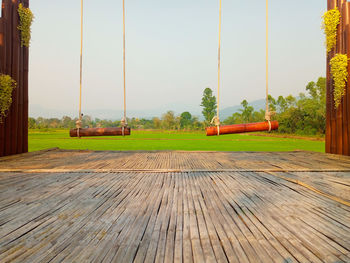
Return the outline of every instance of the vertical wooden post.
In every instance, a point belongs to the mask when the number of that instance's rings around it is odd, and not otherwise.
[[[342,118],[343,120],[342,111],[343,103],[341,103],[337,109],[333,109],[335,113],[334,123],[332,127],[333,129],[334,127],[335,133],[336,135],[334,139],[335,143],[335,153],[338,154],[342,154],[342,141],[343,137],[342,128]],[[335,54],[342,53],[341,47],[342,39],[343,18],[341,18],[340,21],[337,32],[337,41],[335,49]],[[341,14],[342,14],[342,4],[343,0],[337,0],[337,6]]]
[[[348,119],[347,110],[349,107],[349,103],[348,96],[344,96],[343,100],[342,111],[343,120],[342,121],[342,132],[343,136],[342,145],[342,154],[347,155],[349,155],[349,147],[348,149],[349,141],[349,134]],[[347,2],[343,2],[342,5],[342,33],[341,52],[344,54],[350,55],[348,51],[347,45],[348,45],[347,37],[348,33],[349,17],[349,11],[348,6],[349,6]],[[348,92],[348,85],[346,88]],[[348,68],[348,73],[349,71],[349,66]]]
[[[4,72],[5,66],[5,43],[4,34],[5,30],[4,23],[4,4],[5,4],[2,0],[1,5],[1,12],[2,16],[0,19],[0,72]],[[5,152],[4,144],[5,140],[5,127],[0,122],[0,156],[4,156]]]
[[[347,138],[348,140],[346,145],[345,146],[346,150],[345,155],[350,155],[350,126],[349,128],[350,122],[349,123],[350,113],[350,81],[348,81],[347,86],[347,90],[346,94],[347,100],[347,106],[345,110],[344,116],[346,116],[346,121],[343,126],[346,126],[347,130]],[[346,29],[346,33],[345,37],[346,41],[345,42],[345,46],[348,57],[350,57],[350,2],[346,3],[346,7],[347,13],[346,11],[347,16],[346,20],[347,22]],[[349,62],[348,68],[348,72],[350,72],[350,64]]]
[[[326,108],[326,152],[330,153],[336,150],[332,147],[335,143],[331,140],[334,138],[333,133],[334,132],[332,124],[333,122],[333,107],[334,109],[333,100],[333,90],[329,64],[331,59],[334,55],[335,54],[334,50],[333,50],[328,53],[327,54],[327,63],[326,61],[327,67],[327,79],[326,83],[327,87]],[[335,8],[336,4],[336,0],[328,0],[327,3],[327,9],[330,10]]]
[[[330,73],[330,59],[334,57],[338,53],[347,54],[350,58],[350,3],[345,0],[328,0],[327,4],[328,10],[334,9],[336,7],[338,8],[341,14],[341,19],[337,34],[337,43],[335,48],[327,54],[327,102],[326,109],[327,107],[326,118],[326,152],[337,154],[350,155],[350,148],[349,144],[350,136],[350,131],[348,119],[350,115],[350,97],[349,82],[347,85],[346,90],[346,94],[343,98],[340,106],[336,110],[334,102],[334,87],[332,77]],[[350,65],[349,67],[349,73],[350,71]]]
[[[28,152],[28,130],[29,108],[29,93],[28,88],[29,60],[29,48],[27,47],[22,47],[22,56],[21,60],[22,66],[21,65],[22,72],[20,75],[22,79],[23,93],[23,109],[22,111],[23,115],[23,119],[22,124],[23,122],[22,135],[23,140],[22,151],[23,153]],[[22,0],[24,7],[29,8],[29,0]]]
[[[5,60],[6,65],[4,71],[5,74],[11,75],[11,71],[12,49],[12,8],[13,6],[10,0],[4,0],[5,4],[4,8],[5,10],[4,18],[5,26],[5,54],[6,62]],[[11,155],[11,125],[12,111],[10,107],[10,109],[7,118],[6,117],[4,121],[5,129],[5,155]]]
[[[17,86],[12,95],[12,99],[13,101],[7,116],[0,125],[0,156],[4,156],[9,155],[27,152],[28,150],[28,48],[21,46],[21,41],[20,32],[18,28],[19,23],[18,6],[21,2],[25,7],[29,7],[29,0],[2,0],[2,18],[0,18],[0,72],[11,76],[16,81]]]
[[[19,114],[20,116],[19,107],[20,97],[22,93],[22,88],[21,84],[19,80],[20,78],[19,74],[20,62],[20,50],[21,48],[19,44],[20,42],[20,33],[15,25],[19,25],[19,19],[17,7],[18,6],[12,5],[11,14],[11,20],[12,40],[11,46],[12,50],[11,65],[11,69],[10,73],[11,77],[15,80],[17,84],[17,88],[14,90],[12,98],[13,99],[11,107],[11,111],[10,124],[11,122],[10,131],[10,136],[11,143],[10,154],[12,155],[17,153],[17,146],[22,138],[21,134],[19,134]]]

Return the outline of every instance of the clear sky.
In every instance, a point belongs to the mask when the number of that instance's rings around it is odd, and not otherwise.
[[[218,9],[219,0],[126,0],[127,60],[127,101],[129,110],[144,110],[160,108],[200,109],[201,96],[204,88],[210,86],[216,93],[217,87]],[[49,1],[45,0],[31,0],[31,8],[35,15],[35,21],[32,28],[32,37],[30,59],[30,104],[52,109],[78,110],[80,29],[80,0]],[[324,38],[321,28],[321,17],[326,8],[326,0],[270,0],[270,93],[274,96],[296,94],[304,91],[307,83],[325,75],[325,57]],[[265,93],[265,0],[242,1],[222,0],[222,108],[239,104],[244,99],[250,101],[263,98]],[[100,0],[85,0],[85,14],[83,112],[95,109],[105,109],[122,110],[122,1]]]

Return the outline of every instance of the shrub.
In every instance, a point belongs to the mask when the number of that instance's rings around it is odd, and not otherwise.
[[[19,4],[18,11],[19,16],[20,20],[20,24],[19,24],[18,28],[21,32],[21,46],[29,47],[30,43],[31,35],[31,27],[34,17],[34,16],[32,12],[29,8],[25,8],[22,4]]]
[[[8,75],[0,74],[0,122],[6,117],[9,109],[12,103],[12,94],[13,90],[16,86],[16,82]]]
[[[326,36],[326,43],[327,53],[328,53],[334,48],[336,44],[337,32],[337,28],[340,23],[341,14],[337,8],[327,11],[323,16],[323,22],[322,27]]]
[[[334,83],[334,99],[335,107],[338,108],[341,103],[341,99],[345,94],[345,89],[346,83],[348,79],[348,73],[347,69],[348,65],[348,59],[347,55],[343,54],[337,54],[331,59],[330,64],[331,68],[331,72]]]

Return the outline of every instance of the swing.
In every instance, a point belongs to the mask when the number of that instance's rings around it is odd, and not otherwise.
[[[83,0],[81,0],[81,28],[80,63],[80,84],[79,107],[79,118],[76,124],[76,129],[70,129],[70,137],[76,137],[81,138],[79,137],[96,136],[125,136],[131,134],[131,129],[127,126],[126,107],[126,92],[125,69],[125,0],[123,0],[123,69],[124,91],[124,115],[121,121],[121,127],[111,128],[82,128],[82,114],[81,110],[82,90],[82,79],[83,57]]]
[[[269,110],[268,99],[268,46],[268,0],[266,0],[266,103],[265,120],[264,122],[243,124],[227,125],[220,126],[219,110],[220,94],[220,57],[221,35],[221,0],[220,0],[219,29],[219,41],[218,64],[218,87],[217,110],[217,115],[213,118],[212,123],[215,126],[207,127],[206,132],[207,136],[210,136],[241,133],[263,131],[268,131],[277,130],[279,126],[278,121],[271,121],[271,116],[274,114]]]

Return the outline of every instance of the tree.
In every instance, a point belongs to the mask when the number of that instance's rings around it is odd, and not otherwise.
[[[280,95],[276,103],[278,109],[278,113],[276,117],[280,124],[279,132],[284,133],[311,134],[325,134],[326,106],[326,79],[324,78],[320,77],[316,83],[312,81],[307,84],[306,89],[309,94],[300,93],[298,99],[290,95],[284,98]]]
[[[213,96],[213,92],[210,88],[206,88],[203,93],[202,102],[200,106],[204,107],[203,108],[202,113],[207,123],[211,122],[216,113],[216,104],[217,106],[216,98],[217,97]]]
[[[192,115],[188,112],[183,112],[180,116],[180,126],[183,130],[183,128],[187,128],[191,126],[192,122]]]
[[[155,129],[160,129],[161,127],[161,120],[157,117],[155,117],[151,120],[153,121],[153,125]]]
[[[287,104],[287,108],[294,107],[296,106],[296,98],[294,96],[290,95],[286,97],[285,98]]]
[[[165,129],[175,129],[176,125],[176,119],[173,111],[168,111],[167,113],[163,114],[162,119],[162,128]]]
[[[52,118],[50,119],[49,120],[49,128],[59,128],[60,124],[61,120],[60,122],[60,119],[56,118]]]
[[[248,102],[245,100],[244,99],[241,103],[241,104],[243,107],[243,109],[240,109],[243,121],[245,122],[249,122],[252,121],[252,113],[254,112],[254,108],[252,106],[248,106]]]
[[[312,134],[319,133],[323,134],[325,132],[326,114],[326,79],[321,77],[320,77],[316,83],[313,82],[309,82],[306,89],[311,97],[302,97],[298,102],[298,107],[302,110],[303,114],[303,122],[304,126],[303,131],[305,133]]]
[[[276,112],[276,107],[277,103],[275,99],[270,95],[268,95],[269,109],[269,110],[274,112],[275,110]]]
[[[199,118],[195,116],[195,117],[192,118],[192,123],[191,125],[192,129],[197,130],[203,130],[201,129],[205,128],[204,122],[199,121],[198,119]]]
[[[75,126],[75,124],[72,119],[68,116],[63,116],[63,117],[61,121],[61,125],[62,123],[63,128],[74,128]]]
[[[242,118],[242,114],[238,112],[233,113],[230,117],[226,118],[223,122],[223,124],[228,125],[236,124],[241,123],[243,122]]]
[[[47,129],[48,127],[48,119],[42,118],[44,117],[40,117],[38,118],[37,119],[37,123],[36,123],[38,128],[41,129]]]
[[[282,112],[286,111],[287,107],[288,109],[288,104],[286,99],[282,96],[279,96],[277,100],[277,112],[281,113]]]
[[[36,127],[36,120],[33,118],[29,117],[28,121],[28,125],[29,129],[35,129]]]

